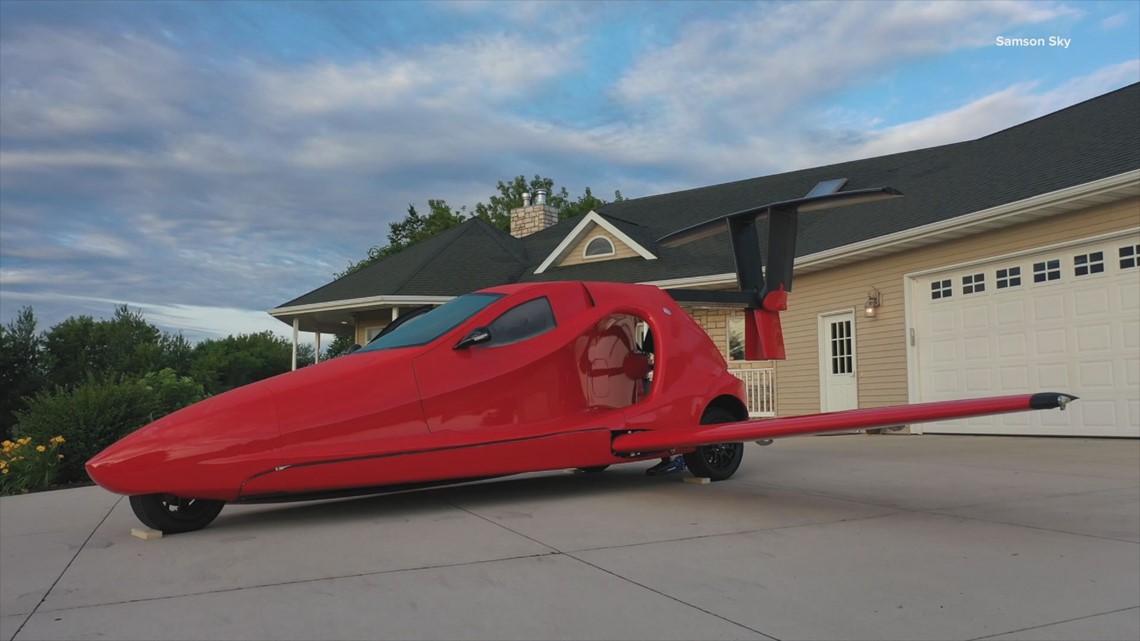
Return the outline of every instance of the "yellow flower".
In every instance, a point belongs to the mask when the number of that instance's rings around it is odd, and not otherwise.
[[[65,442],[65,438],[61,436],[57,436],[50,439],[50,443],[55,444],[61,444]]]
[[[46,451],[46,447],[44,445],[40,445],[36,447],[36,451],[42,453]]]
[[[62,455],[58,455],[58,459],[61,460],[65,459],[64,458],[64,456]]]
[[[33,440],[29,437],[25,437],[25,438],[18,439],[18,443],[22,446],[27,445]]]
[[[12,441],[8,440],[4,440],[0,445],[1,445],[5,448],[9,448],[13,446],[14,444]]]
[[[5,468],[2,470],[0,470],[0,474],[4,474],[5,475],[9,474],[9,469]]]

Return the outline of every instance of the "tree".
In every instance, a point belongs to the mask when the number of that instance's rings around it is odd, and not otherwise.
[[[474,215],[504,232],[510,232],[510,211],[523,206],[523,193],[528,192],[533,199],[539,188],[544,190],[548,193],[547,201],[549,205],[559,210],[568,202],[568,192],[564,187],[555,192],[553,179],[542,177],[536,174],[529,182],[520,174],[508,182],[499,181],[496,186],[498,194],[490,197],[488,203],[475,204]]]
[[[160,339],[160,345],[163,355],[163,366],[171,369],[181,376],[189,375],[193,360],[193,354],[194,346],[180,333],[175,335],[164,333]]]
[[[343,334],[345,335],[336,335],[334,339],[330,341],[325,350],[322,359],[329,359],[346,354],[355,343],[353,335]]]
[[[107,378],[122,381],[137,379],[149,372],[161,369],[165,357],[161,331],[146,321],[140,311],[131,312],[125,304],[116,307],[113,319],[96,321],[90,316],[70,317],[50,329],[44,336],[44,353],[48,382],[68,389],[86,381],[90,375],[100,379]],[[170,348],[176,350],[184,349],[175,341],[168,341]]]
[[[567,202],[560,208],[559,215],[560,220],[565,220],[594,211],[609,203],[609,201],[598,198],[592,194],[590,187],[586,186],[584,193],[575,201],[571,202]],[[621,194],[620,190],[615,190],[613,202],[621,202],[626,200]]]
[[[565,220],[605,206],[609,201],[594,196],[590,187],[586,187],[584,193],[575,201],[571,201],[565,186],[556,190],[552,179],[536,175],[528,182],[524,176],[520,175],[507,182],[499,181],[496,186],[498,194],[490,197],[488,203],[477,203],[473,214],[504,232],[510,231],[510,211],[523,206],[523,193],[529,193],[533,199],[539,188],[544,190],[548,193],[547,204],[559,210],[559,220]],[[619,191],[615,191],[614,203],[626,200]]]
[[[16,318],[5,326],[0,326],[0,437],[6,440],[11,437],[13,428],[17,420],[16,413],[26,407],[27,398],[33,396],[45,386],[45,379],[42,367],[42,338],[36,331],[37,322],[32,307],[23,307]]]
[[[195,346],[191,371],[193,378],[204,386],[207,393],[216,394],[289,371],[292,365],[292,347],[289,341],[269,331],[231,336],[221,339],[206,339]],[[299,353],[299,365],[305,362],[303,348]],[[308,345],[310,354],[307,360],[311,362],[312,347]]]
[[[608,202],[593,195],[589,186],[576,201],[571,201],[565,186],[556,191],[553,179],[535,175],[529,182],[522,174],[507,182],[499,181],[496,186],[497,194],[490,197],[487,203],[477,203],[469,214],[466,205],[454,211],[444,200],[428,199],[429,213],[426,217],[419,214],[411,203],[405,218],[400,221],[391,223],[387,245],[370,247],[366,258],[350,264],[344,271],[335,274],[333,278],[340,278],[364,268],[380,260],[459,224],[472,217],[479,218],[504,232],[510,232],[510,211],[523,205],[523,192],[529,192],[533,198],[539,189],[545,189],[548,195],[547,203],[558,210],[560,221],[600,208]],[[615,202],[625,200],[619,191],[615,191]]]

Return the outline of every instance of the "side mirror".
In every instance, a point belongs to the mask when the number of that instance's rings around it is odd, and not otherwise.
[[[469,348],[471,346],[489,341],[491,338],[491,331],[486,327],[479,327],[474,329],[454,346],[456,350]]]
[[[349,354],[353,353],[358,350],[362,347],[361,345],[357,343],[358,344],[354,344],[344,353]]]

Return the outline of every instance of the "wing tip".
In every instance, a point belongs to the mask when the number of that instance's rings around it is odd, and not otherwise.
[[[1053,392],[1045,392],[1033,394],[1030,399],[1030,409],[1038,410],[1045,409],[1059,409],[1064,410],[1069,403],[1080,398],[1073,395]]]

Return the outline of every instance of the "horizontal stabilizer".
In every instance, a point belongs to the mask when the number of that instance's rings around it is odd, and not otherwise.
[[[669,428],[620,434],[613,439],[612,448],[616,453],[641,453],[724,443],[778,438],[788,436],[846,431],[1025,411],[1062,408],[1078,397],[1056,393],[1041,393],[998,397],[945,401],[878,408],[860,409],[774,419],[761,419],[677,429]]]
[[[771,203],[723,215],[678,231],[658,239],[657,244],[664,247],[676,247],[728,230],[727,222],[735,220],[751,221],[763,217],[772,209],[803,213],[876,201],[901,196],[901,192],[891,187],[882,187],[812,195],[797,199]]]

